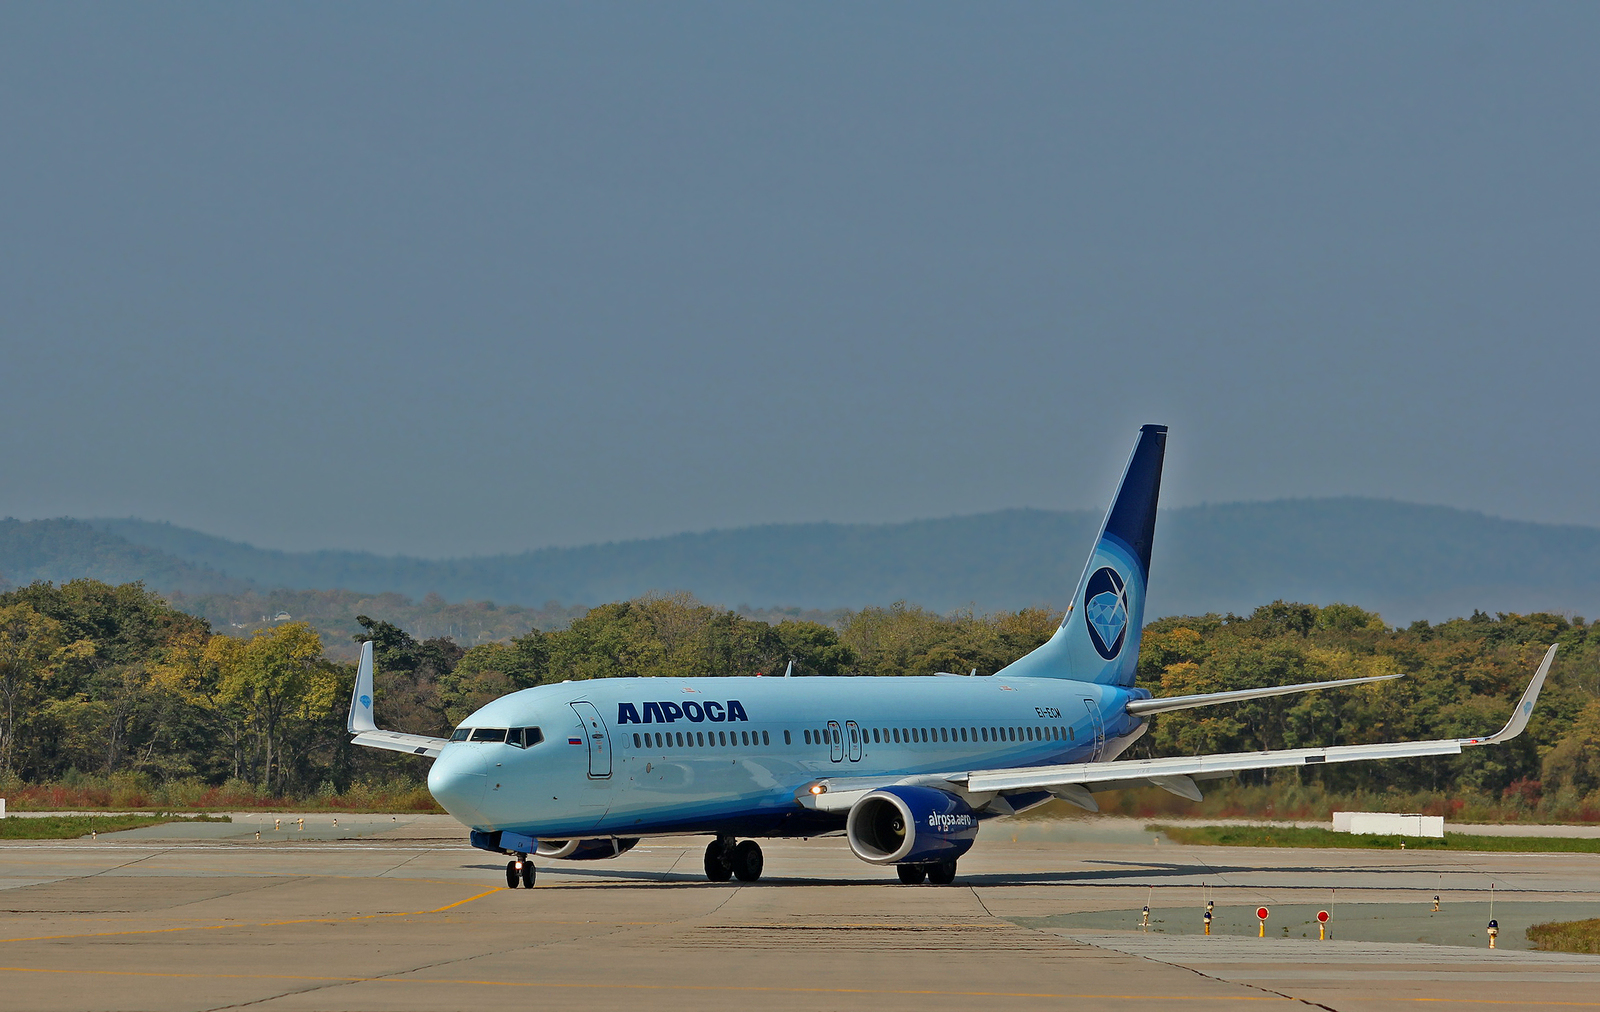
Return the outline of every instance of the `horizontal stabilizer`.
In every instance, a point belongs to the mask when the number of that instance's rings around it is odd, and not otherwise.
[[[1130,715],[1142,715],[1293,693],[1378,682],[1404,677],[1403,673],[1280,686],[1130,701],[1125,708]]]

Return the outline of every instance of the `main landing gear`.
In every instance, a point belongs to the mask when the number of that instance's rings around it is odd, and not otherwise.
[[[524,854],[518,854],[515,860],[508,863],[506,867],[507,888],[514,889],[520,886],[530,889],[534,887],[536,876],[536,869]]]
[[[925,864],[903,864],[895,866],[901,883],[911,885],[921,884],[925,880],[934,885],[946,885],[953,882],[956,872],[957,863],[955,859]]]
[[[741,882],[754,882],[759,879],[764,868],[764,857],[760,847],[753,839],[737,843],[730,837],[718,837],[709,844],[705,852],[704,867],[707,878],[714,882],[724,882],[736,876]]]

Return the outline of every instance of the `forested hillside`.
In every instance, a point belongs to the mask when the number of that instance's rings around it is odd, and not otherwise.
[[[1162,696],[1403,670],[1409,677],[1391,683],[1161,714],[1134,754],[1177,754],[1481,734],[1497,729],[1550,641],[1564,646],[1528,733],[1508,746],[1469,750],[1459,757],[1322,767],[1278,775],[1280,788],[1307,781],[1334,792],[1359,791],[1457,813],[1465,805],[1507,816],[1600,820],[1600,635],[1591,624],[1551,614],[1484,616],[1396,629],[1358,607],[1275,603],[1250,614],[1164,618],[1148,625],[1140,660],[1141,681]],[[229,798],[363,791],[401,771],[419,778],[426,767],[412,758],[351,748],[342,729],[353,667],[328,659],[325,642],[304,623],[286,622],[246,638],[223,636],[141,587],[79,581],[60,587],[39,584],[0,595],[0,791],[25,803],[47,782],[101,791],[100,797],[178,805],[223,788]],[[449,637],[416,638],[383,615],[362,616],[362,634],[377,641],[379,720],[396,729],[439,735],[489,699],[515,689],[567,679],[776,673],[792,659],[800,676],[917,675],[943,671],[991,673],[1047,638],[1060,616],[1040,609],[944,616],[905,605],[848,612],[834,625],[798,620],[764,623],[678,595],[602,604],[559,631],[529,629],[510,639],[466,648]]]
[[[185,594],[215,622],[233,622],[239,609],[220,597],[247,591],[260,595],[279,588],[443,598],[558,611],[660,591],[685,590],[728,607],[858,608],[908,599],[941,612],[968,606],[986,612],[1064,603],[1088,549],[1099,514],[1015,510],[984,515],[880,525],[799,524],[749,528],[483,558],[428,560],[347,552],[275,553],[166,525],[134,521],[0,521],[0,578],[21,586],[40,578],[60,582],[84,576],[115,580],[143,579],[156,591]],[[1600,529],[1507,521],[1459,510],[1368,499],[1321,499],[1164,509],[1158,525],[1150,594],[1151,615],[1245,611],[1277,598],[1314,602],[1360,601],[1394,621],[1440,620],[1481,611],[1600,613]]]

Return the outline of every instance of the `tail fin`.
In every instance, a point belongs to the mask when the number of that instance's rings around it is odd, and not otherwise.
[[[1141,431],[1099,535],[1059,629],[1047,642],[997,673],[1013,677],[1053,677],[1131,687],[1136,671],[1167,430],[1165,426],[1145,425]]]

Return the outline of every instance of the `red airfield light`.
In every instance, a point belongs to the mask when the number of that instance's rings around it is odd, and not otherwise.
[[[1322,923],[1325,923],[1329,920],[1330,916],[1329,912],[1325,910],[1319,910],[1316,916],[1317,920]]]
[[[1261,920],[1266,920],[1269,915],[1269,909],[1263,906],[1258,908],[1256,911],[1256,916]]]

